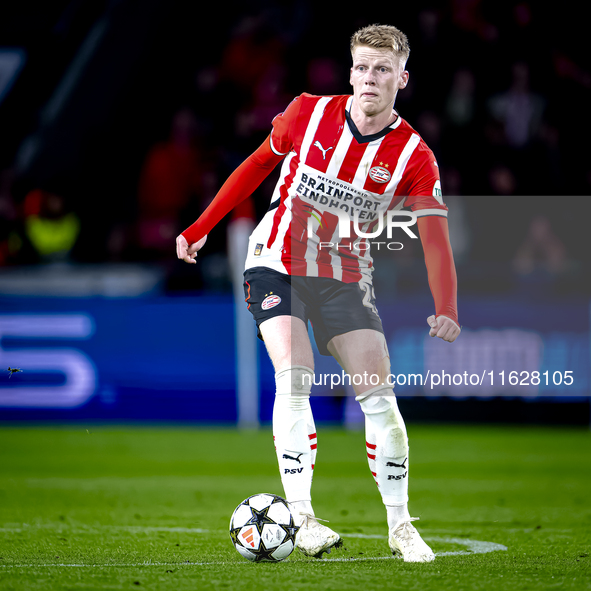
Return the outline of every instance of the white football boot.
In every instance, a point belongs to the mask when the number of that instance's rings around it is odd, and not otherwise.
[[[389,545],[394,555],[400,555],[405,562],[430,562],[435,560],[435,555],[431,549],[422,539],[419,533],[416,529],[410,522],[420,518],[411,518],[401,523],[397,526],[390,529],[389,536]]]
[[[304,554],[311,557],[321,558],[323,553],[330,553],[331,549],[342,546],[342,540],[338,534],[326,526],[319,523],[317,518],[312,515],[306,514],[300,514],[303,518],[300,528],[296,536],[296,547]]]

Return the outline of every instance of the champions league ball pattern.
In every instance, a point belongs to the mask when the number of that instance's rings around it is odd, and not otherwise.
[[[295,547],[295,537],[299,528],[295,524],[293,515],[286,500],[276,495],[263,493],[251,496],[238,505],[232,516],[230,523],[230,537],[237,551],[248,560],[255,562],[266,561],[275,562],[283,560],[291,554]]]

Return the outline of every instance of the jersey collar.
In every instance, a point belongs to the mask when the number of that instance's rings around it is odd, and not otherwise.
[[[353,121],[350,112],[353,100],[353,96],[350,96],[347,102],[345,112],[345,116],[349,127],[354,137],[359,144],[368,143],[380,139],[399,126],[401,122],[401,117],[395,109],[394,111],[397,116],[394,122],[375,134],[366,135],[362,135]]]

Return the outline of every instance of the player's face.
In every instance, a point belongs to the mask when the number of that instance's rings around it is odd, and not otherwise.
[[[355,101],[366,116],[375,116],[385,111],[391,111],[398,91],[406,86],[409,74],[404,68],[402,61],[389,50],[377,49],[365,46],[357,46],[353,53],[353,65],[351,69],[350,82],[352,86]]]

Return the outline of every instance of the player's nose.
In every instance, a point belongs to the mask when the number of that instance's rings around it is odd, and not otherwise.
[[[371,85],[375,85],[375,76],[374,72],[370,69],[369,69],[366,74],[365,81],[366,84]]]

